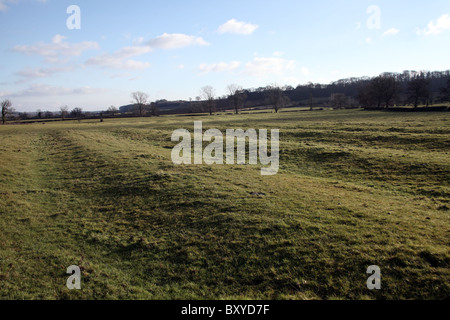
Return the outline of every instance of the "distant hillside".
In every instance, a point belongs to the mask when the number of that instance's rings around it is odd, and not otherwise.
[[[356,78],[352,78],[343,79],[327,84],[310,83],[303,85],[298,85],[297,87],[287,86],[282,87],[283,95],[288,98],[288,102],[284,107],[291,107],[301,106],[305,107],[312,106],[316,108],[332,106],[332,102],[337,95],[345,98],[345,107],[357,107],[361,106],[360,96],[361,90],[374,78],[364,77]],[[450,80],[450,70],[429,72],[427,71],[405,71],[402,73],[383,73],[382,76],[389,76],[395,79],[398,86],[393,104],[400,105],[406,105],[411,103],[408,90],[408,84],[419,76],[427,81],[427,96],[430,103],[445,103],[448,99],[442,96],[442,90],[450,90],[446,88]],[[174,101],[160,100],[155,103],[160,114],[169,114],[202,112],[206,111],[202,101]],[[268,107],[267,96],[269,87],[245,89],[245,95],[244,108],[261,108]],[[226,98],[218,98],[215,102],[216,111],[233,110],[230,100]],[[135,109],[135,105],[127,105],[120,107],[120,113],[132,113]]]
[[[186,101],[171,101],[163,100],[155,102],[160,114],[177,113],[182,111],[186,112],[190,112],[188,111],[190,104],[190,102]],[[136,110],[136,106],[135,104],[131,104],[129,105],[121,106],[118,110],[122,113],[130,113],[135,111]]]

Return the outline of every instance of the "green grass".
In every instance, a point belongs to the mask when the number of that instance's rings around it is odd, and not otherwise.
[[[449,212],[450,202],[450,113],[406,114],[349,110],[342,111],[301,112],[190,117],[169,117],[96,121],[0,126],[0,299],[442,299],[450,296]],[[169,155],[174,144],[170,139],[173,130],[183,128],[193,131],[193,121],[203,120],[203,128],[231,128],[280,129],[280,172],[274,176],[260,176],[260,166],[174,166]],[[369,291],[366,286],[366,268],[371,265],[379,265],[382,272],[382,290]],[[66,270],[71,264],[82,267],[82,290],[68,291]]]

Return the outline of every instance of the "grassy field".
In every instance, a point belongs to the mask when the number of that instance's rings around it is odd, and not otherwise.
[[[0,299],[442,299],[450,296],[449,210],[450,204],[450,113],[392,113],[351,110],[189,117],[169,117],[57,123],[0,126]],[[204,128],[231,129],[235,128],[280,129],[280,172],[274,176],[260,176],[260,166],[201,165],[179,166],[172,165],[170,154],[176,143],[169,141],[173,130],[183,128],[193,131],[193,122],[202,120]],[[76,264],[82,268],[82,290],[68,290],[66,268]],[[382,290],[368,290],[366,269],[371,265],[381,266]]]

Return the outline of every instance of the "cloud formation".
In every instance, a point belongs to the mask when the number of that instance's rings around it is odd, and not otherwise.
[[[167,50],[172,49],[176,49],[191,46],[205,46],[210,45],[203,38],[177,33],[172,34],[165,33],[146,42],[145,42],[143,38],[137,38],[132,42],[136,45],[122,48],[112,54],[105,53],[87,60],[85,65],[90,66],[97,66],[105,68],[136,70],[142,70],[150,67],[152,65],[148,62],[139,61],[129,58],[140,56],[158,49],[163,49]]]
[[[250,35],[259,28],[259,26],[255,24],[246,23],[244,22],[240,22],[235,19],[231,19],[224,24],[219,27],[218,31],[221,35],[222,34],[228,33],[233,34]]]
[[[106,68],[122,69],[137,70],[142,70],[150,67],[152,65],[147,62],[137,61],[130,58],[142,55],[151,51],[151,48],[147,46],[129,46],[121,49],[112,54],[103,54],[96,57],[91,58],[86,61],[85,65],[90,66],[96,66]]]
[[[125,60],[112,55],[106,54],[105,54],[89,59],[85,62],[87,66],[96,66],[104,68],[122,69],[127,70],[142,70],[150,67],[152,65],[148,62],[139,61],[130,59]]]
[[[392,28],[383,33],[383,36],[393,36],[399,33],[399,30],[395,28]]]
[[[244,72],[248,75],[261,77],[271,75],[282,75],[286,72],[295,70],[296,65],[296,61],[292,60],[283,59],[278,57],[270,57],[266,58],[260,57],[255,57],[254,60],[246,64]]]
[[[450,30],[450,18],[449,14],[444,14],[435,21],[430,21],[427,27],[428,28],[426,28],[422,30],[418,29],[417,32],[418,35],[422,35],[426,36],[433,35],[437,35],[445,31],[446,30]]]
[[[149,41],[148,41],[147,45],[152,49],[176,49],[191,46],[207,46],[210,44],[201,37],[197,37],[184,34],[175,33],[171,34],[165,33],[161,35]]]
[[[15,74],[19,76],[27,79],[38,78],[42,78],[51,76],[57,73],[64,72],[68,72],[74,69],[71,67],[55,67],[53,68],[26,68],[20,71],[15,73]]]
[[[12,97],[29,97],[52,96],[79,95],[104,93],[108,91],[105,89],[88,87],[88,86],[77,88],[58,87],[42,84],[34,84],[27,88],[12,95]]]
[[[241,63],[242,62],[236,61],[235,61],[228,63],[222,62],[214,64],[201,64],[199,67],[199,72],[202,74],[207,74],[211,72],[218,72],[231,71],[236,69],[240,67]]]
[[[79,56],[84,52],[90,50],[96,50],[100,48],[97,42],[87,41],[76,43],[63,42],[67,38],[58,34],[53,37],[51,43],[45,43],[41,42],[33,45],[18,45],[13,48],[13,51],[29,55],[36,55],[44,57],[46,62],[53,63],[66,62],[70,57]]]
[[[243,63],[239,61],[225,62],[210,64],[201,64],[197,70],[200,75],[204,75],[215,72],[213,73],[236,71],[241,75],[260,78],[272,77],[276,77],[283,80],[289,79],[288,83],[298,83],[298,79],[293,77],[296,73],[305,76],[311,75],[308,67],[302,66],[299,70],[297,67],[298,62],[294,60],[290,60],[279,57],[280,54],[274,54],[274,57],[256,57],[251,61],[247,63]],[[294,79],[296,81],[290,81]]]

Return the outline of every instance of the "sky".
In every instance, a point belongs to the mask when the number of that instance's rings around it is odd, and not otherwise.
[[[10,99],[16,111],[33,112],[38,109],[56,111],[62,106],[79,107],[86,111],[105,110],[111,106],[119,107],[131,103],[131,93],[139,90],[148,94],[150,101],[165,100],[195,100],[203,86],[213,86],[217,96],[225,95],[229,84],[237,84],[246,89],[264,87],[271,84],[296,86],[310,82],[324,84],[348,77],[375,76],[383,72],[401,72],[405,70],[441,71],[450,69],[450,0],[370,0],[318,0],[312,1],[288,0],[213,0],[114,0],[0,0],[0,99]]]

